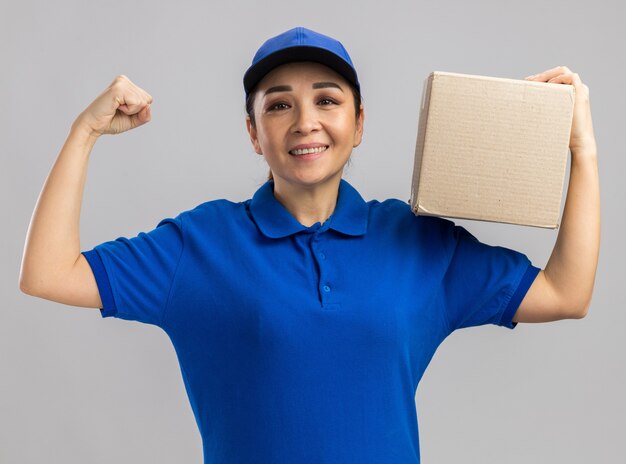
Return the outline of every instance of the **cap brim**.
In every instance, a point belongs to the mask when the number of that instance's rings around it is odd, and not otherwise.
[[[244,75],[244,88],[247,96],[267,73],[276,67],[287,63],[301,61],[311,61],[320,63],[329,67],[337,72],[358,89],[359,85],[355,70],[344,60],[335,54],[324,49],[311,46],[294,46],[277,51],[267,56],[249,68]]]

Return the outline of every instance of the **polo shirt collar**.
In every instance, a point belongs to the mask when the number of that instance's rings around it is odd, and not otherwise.
[[[274,181],[268,181],[258,189],[251,200],[249,206],[252,217],[263,234],[270,238],[282,238],[306,230],[311,230],[315,226],[307,227],[298,222],[295,217],[273,196]],[[366,203],[357,191],[346,181],[341,179],[339,187],[337,203],[334,212],[326,222],[322,225],[321,229],[330,228],[347,235],[358,236],[366,233],[368,220],[368,208]]]

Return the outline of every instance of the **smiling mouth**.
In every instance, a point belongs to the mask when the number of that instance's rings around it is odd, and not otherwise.
[[[311,148],[307,148],[290,150],[289,153],[296,156],[303,155],[319,153],[323,152],[328,149],[328,145],[324,145],[326,146]]]

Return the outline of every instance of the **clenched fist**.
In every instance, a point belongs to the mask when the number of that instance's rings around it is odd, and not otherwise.
[[[150,107],[153,97],[136,85],[124,75],[119,75],[112,82],[77,118],[73,123],[73,127],[86,131],[90,136],[98,137],[103,134],[119,134],[149,122],[151,118]]]

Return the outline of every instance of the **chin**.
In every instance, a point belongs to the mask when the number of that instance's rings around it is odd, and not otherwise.
[[[300,175],[296,175],[288,177],[289,182],[295,184],[299,184],[305,186],[311,186],[320,185],[341,177],[341,172],[336,173],[301,173]]]

